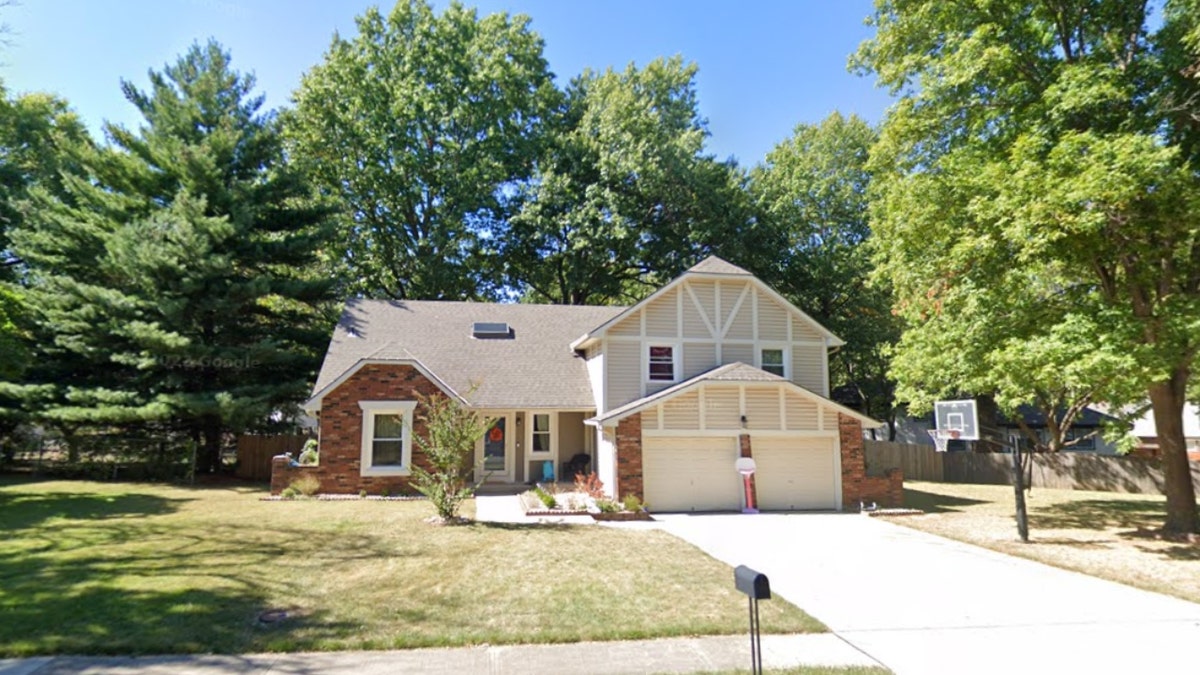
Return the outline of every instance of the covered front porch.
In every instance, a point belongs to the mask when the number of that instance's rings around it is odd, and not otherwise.
[[[531,484],[537,482],[572,481],[576,472],[594,470],[594,433],[583,422],[594,415],[594,410],[567,410],[545,409],[515,410],[486,409],[478,412],[488,423],[488,428],[476,444],[475,453],[476,479],[490,486]]]

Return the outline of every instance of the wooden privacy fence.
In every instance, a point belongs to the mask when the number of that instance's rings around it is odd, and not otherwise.
[[[1109,455],[1094,455],[1076,452],[1034,454],[1032,472],[1032,486],[1036,488],[1089,490],[1145,494],[1161,494],[1163,483],[1162,471],[1157,460]],[[944,482],[1010,485],[1011,455],[995,453],[952,452],[940,453],[932,446],[866,440],[864,444],[865,459],[869,468],[901,467],[905,479]],[[1200,462],[1191,462],[1193,482],[1200,493]]]
[[[238,437],[237,446],[237,464],[236,475],[241,478],[251,480],[271,480],[271,457],[288,452],[296,459],[304,445],[313,436],[298,434],[281,434],[279,435],[243,435]]]

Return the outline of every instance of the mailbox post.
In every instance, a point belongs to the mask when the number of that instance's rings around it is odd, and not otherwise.
[[[742,476],[744,485],[745,505],[742,512],[746,514],[756,514],[759,512],[755,504],[753,491],[751,483],[751,479],[756,470],[756,464],[754,458],[744,457],[736,459],[735,466],[736,471]]]
[[[758,604],[758,600],[765,600],[771,597],[768,577],[744,565],[740,565],[734,569],[736,589],[748,596],[752,666],[751,672],[755,675],[761,675],[763,671],[761,648],[761,641]]]

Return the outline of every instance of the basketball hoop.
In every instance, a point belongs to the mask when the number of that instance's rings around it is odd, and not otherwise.
[[[946,452],[949,441],[959,439],[961,435],[961,430],[957,429],[931,429],[927,431],[934,442],[937,452]]]

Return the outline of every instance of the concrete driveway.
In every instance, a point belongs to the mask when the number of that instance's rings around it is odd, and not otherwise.
[[[809,612],[853,645],[901,675],[1016,673],[1200,673],[1200,605],[981,549],[856,514],[667,515],[657,516],[662,527],[730,565],[746,564],[768,575],[773,592]]]

